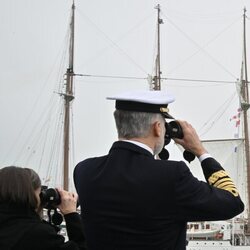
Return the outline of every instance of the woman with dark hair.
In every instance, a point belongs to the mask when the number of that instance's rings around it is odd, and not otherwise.
[[[31,169],[11,166],[0,169],[0,250],[47,250],[85,250],[85,239],[83,231],[83,226],[79,215],[76,211],[77,195],[63,190],[58,190],[61,198],[61,202],[58,206],[58,208],[63,215],[65,220],[69,239],[66,243],[62,235],[58,235],[54,227],[42,220],[39,215],[41,209],[40,204],[41,181],[36,172]]]

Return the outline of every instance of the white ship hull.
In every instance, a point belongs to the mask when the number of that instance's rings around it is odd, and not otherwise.
[[[230,242],[228,241],[200,241],[196,240],[198,241],[189,241],[187,248],[187,250],[250,250],[250,246],[232,246]]]

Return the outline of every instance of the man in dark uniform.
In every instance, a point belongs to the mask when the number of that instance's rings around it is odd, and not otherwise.
[[[108,155],[87,159],[79,163],[74,170],[74,178],[76,189],[79,195],[80,203],[85,227],[88,249],[93,250],[180,250],[186,249],[186,226],[188,221],[215,220],[223,220],[231,218],[242,212],[244,207],[234,183],[219,163],[210,156],[200,141],[196,132],[191,125],[183,121],[178,121],[183,131],[184,137],[175,141],[200,159],[202,169],[207,182],[198,181],[191,173],[186,164],[182,161],[158,160],[156,156],[164,146],[165,124],[165,118],[171,118],[168,112],[168,104],[175,100],[163,91],[141,91],[123,94],[109,98],[116,100],[116,109],[114,113],[119,140],[112,145]]]

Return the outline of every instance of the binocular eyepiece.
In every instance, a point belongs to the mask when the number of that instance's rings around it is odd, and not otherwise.
[[[166,131],[165,137],[165,141],[168,142],[167,144],[165,143],[166,146],[170,141],[173,138],[177,138],[182,139],[184,137],[182,128],[181,128],[180,124],[176,121],[172,121],[168,123],[166,121],[165,125]]]
[[[51,209],[54,208],[61,203],[61,198],[59,193],[56,189],[52,188],[48,188],[47,186],[42,186],[41,192],[40,194],[41,206],[47,209]]]
[[[59,226],[62,222],[63,221],[63,217],[57,210],[56,206],[60,204],[61,202],[61,198],[59,192],[58,193],[57,189],[52,188],[48,188],[47,186],[42,186],[40,195],[41,205],[42,207],[47,209],[48,223],[54,226],[54,227],[58,232],[60,231],[60,227]],[[51,212],[51,211],[53,211],[52,215]]]
[[[172,121],[168,123],[166,121],[165,126],[166,130],[165,137],[165,144],[164,146],[168,145],[170,143],[171,139],[175,138],[182,139],[184,136],[182,128],[178,122],[176,121]],[[195,159],[195,155],[189,151],[185,150],[184,149],[183,155],[184,159],[188,161],[189,163]],[[160,159],[165,160],[167,160],[169,157],[169,152],[163,147],[162,151],[159,154]]]

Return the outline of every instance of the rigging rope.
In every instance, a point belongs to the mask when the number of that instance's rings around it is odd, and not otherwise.
[[[3,158],[2,162],[5,162],[11,154],[18,146],[20,144],[25,132],[27,129],[32,117],[33,117],[35,112],[37,109],[39,102],[42,98],[42,94],[44,93],[48,86],[51,82],[50,79],[52,76],[52,74],[55,70],[57,62],[62,50],[63,46],[65,47],[65,41],[68,35],[65,35],[64,40],[61,45],[59,50],[52,64],[51,69],[45,79],[41,85],[41,87],[38,92],[37,96],[34,102],[31,106],[32,108],[25,120],[25,122],[21,128],[20,131],[7,152]],[[52,96],[49,101],[48,105],[44,107],[41,117],[43,117],[45,113],[52,101],[53,97],[54,96]],[[14,164],[19,160],[21,155],[22,155],[24,149],[23,147],[17,156],[13,161],[13,165]],[[37,121],[31,130],[31,134],[34,133],[36,127],[39,123],[39,121]],[[62,64],[61,63],[60,67],[58,74],[61,78],[62,76],[62,71],[61,73],[62,68]],[[64,48],[63,52],[63,56],[64,61],[65,61],[66,50]],[[29,139],[26,139],[24,145],[22,141],[22,146],[27,144],[28,140]],[[67,34],[69,34],[69,31],[68,24],[67,29],[68,30]],[[56,79],[55,83],[57,84],[58,82]],[[63,60],[59,60],[62,62]]]
[[[173,73],[175,70],[184,64],[196,55],[202,50],[200,49],[205,49],[209,45],[216,40],[230,28],[236,23],[240,21],[242,19],[238,18],[236,20],[222,30],[217,34],[210,40],[202,46],[192,54],[186,58],[179,64],[174,67],[175,68],[169,69],[171,70],[167,73],[169,74]]]
[[[214,126],[215,122],[219,121],[222,116],[226,111],[229,107],[231,105],[227,105],[233,102],[231,101],[236,97],[236,93],[235,92],[217,109],[217,110],[204,124],[201,128],[200,130],[205,129],[205,128],[208,124],[209,126],[202,134],[201,132],[201,136],[203,136]],[[222,110],[220,113],[221,108]],[[209,124],[210,122],[210,126]]]
[[[90,22],[96,30],[98,30],[105,38],[107,40],[115,47],[119,50],[118,51],[127,57],[133,64],[137,66],[137,68],[139,68],[142,72],[147,73],[145,69],[134,60],[131,56],[126,53],[127,52],[123,50],[125,49],[123,49],[114,41],[105,33],[92,21],[85,15],[81,12],[80,11],[78,12],[82,14],[80,15],[89,21],[87,22]]]
[[[183,31],[172,21],[163,13],[163,14],[170,24],[171,24],[185,37],[199,48],[200,52],[201,51],[209,57],[210,57],[211,60],[215,62],[214,63],[221,67],[222,69],[235,79],[236,79],[238,78],[227,69],[219,62],[212,56],[202,47],[187,34]]]
[[[149,78],[147,77],[137,77],[123,76],[105,75],[99,75],[81,74],[75,74],[75,76],[85,77],[102,78],[118,79],[135,80],[146,80]],[[235,84],[236,81],[231,81],[215,80],[197,79],[178,78],[174,78],[162,77],[161,80],[168,80],[181,81],[196,82],[213,83],[226,83]]]

